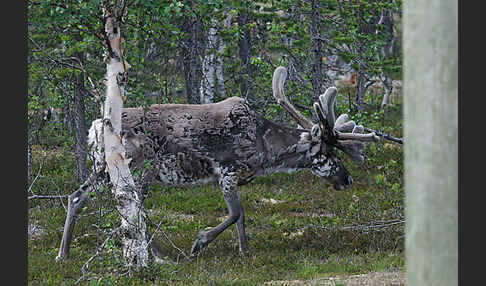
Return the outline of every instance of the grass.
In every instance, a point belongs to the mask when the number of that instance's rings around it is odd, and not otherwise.
[[[199,230],[216,225],[228,214],[217,184],[178,188],[155,186],[144,204],[150,215],[149,231],[155,232],[155,238],[167,252],[174,264],[151,264],[148,268],[130,272],[122,265],[118,239],[113,239],[102,253],[90,263],[89,271],[79,285],[261,285],[267,281],[320,279],[333,276],[404,270],[404,224],[400,223],[404,213],[403,151],[401,146],[386,142],[366,146],[367,159],[362,166],[353,165],[347,158],[344,163],[354,179],[354,185],[342,192],[334,191],[327,182],[306,171],[290,174],[275,174],[260,178],[239,189],[246,216],[247,233],[252,251],[247,255],[239,255],[236,226],[231,226],[190,262],[184,258],[179,251],[171,246],[168,237],[178,248],[188,253]],[[87,206],[75,227],[70,259],[62,263],[55,263],[65,217],[65,210],[60,200],[29,200],[29,223],[34,223],[43,228],[43,234],[28,240],[28,285],[73,285],[83,274],[81,267],[95,252],[106,237],[92,225],[107,229],[120,224],[107,190],[96,195],[97,199]],[[41,172],[33,187],[36,194],[71,194],[78,184],[75,177],[75,161],[69,146],[62,146],[48,154],[41,148],[34,149],[34,173],[42,166]],[[385,132],[401,137],[401,109],[396,107],[387,111]],[[371,110],[357,120],[372,128],[382,129],[374,118],[380,112]],[[383,228],[376,225],[397,222]],[[99,217],[100,211],[104,211],[105,217]]]

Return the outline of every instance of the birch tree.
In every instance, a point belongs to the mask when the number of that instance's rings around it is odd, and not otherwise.
[[[127,72],[130,66],[123,58],[122,38],[121,34],[123,26],[123,16],[125,12],[126,4],[124,0],[117,0],[113,6],[106,5],[102,8],[105,21],[105,32],[107,39],[105,44],[106,54],[106,82],[107,88],[104,106],[103,129],[106,165],[118,204],[117,208],[121,216],[121,229],[123,253],[126,265],[131,266],[148,266],[148,246],[146,234],[146,218],[143,209],[141,194],[137,190],[128,165],[130,160],[126,158],[125,149],[122,144],[121,135],[122,124],[121,119],[127,76]]]
[[[202,64],[202,71],[203,71],[200,88],[200,97],[201,95],[200,103],[203,104],[211,103],[214,101],[215,85],[215,63],[216,55],[215,51],[218,39],[216,25],[217,21],[213,19],[212,24],[208,31],[207,42],[207,51],[208,51],[204,57]]]
[[[226,47],[226,43],[224,39],[218,35],[217,44],[217,51],[218,51],[216,59],[216,65],[215,69],[216,81],[215,86],[216,92],[220,95],[224,97],[226,90],[225,82],[223,72],[223,58],[222,56]],[[228,9],[225,13],[225,18],[223,22],[223,27],[226,29],[230,27],[232,19],[232,15]]]
[[[226,47],[226,43],[219,34],[222,29],[227,29],[230,25],[232,17],[229,9],[224,12],[224,20],[221,22],[215,17],[210,20],[211,25],[208,31],[206,52],[202,64],[202,71],[203,71],[200,88],[201,104],[213,103],[215,94],[219,94],[221,96],[225,96],[225,87],[223,71],[223,60],[222,56]],[[215,9],[215,13],[218,13],[218,9]]]

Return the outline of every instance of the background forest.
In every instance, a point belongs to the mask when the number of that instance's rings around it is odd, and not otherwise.
[[[29,210],[28,273],[29,285],[71,285],[76,281],[84,285],[221,284],[251,285],[284,281],[331,281],[338,285],[353,275],[375,273],[379,279],[389,279],[386,285],[402,283],[404,226],[403,153],[401,145],[387,140],[366,146],[366,162],[360,167],[343,157],[346,166],[354,178],[354,184],[344,192],[336,192],[324,181],[305,171],[292,174],[277,174],[258,179],[241,188],[241,198],[247,214],[247,230],[252,251],[248,257],[238,256],[236,228],[224,233],[195,259],[187,259],[186,254],[199,230],[208,225],[216,225],[227,213],[217,184],[176,188],[155,186],[145,203],[150,215],[149,226],[159,242],[170,252],[171,263],[153,265],[138,272],[124,269],[115,237],[110,237],[110,229],[120,222],[109,190],[99,189],[81,216],[75,230],[70,259],[62,263],[55,263],[66,212],[66,199],[88,176],[91,164],[86,142],[87,130],[93,120],[100,117],[100,106],[105,94],[104,77],[106,73],[102,47],[103,27],[100,1],[61,1],[37,0],[28,2],[28,114]],[[272,96],[272,74],[277,66],[286,66],[289,72],[284,91],[294,106],[309,118],[313,118],[312,103],[330,86],[338,86],[336,114],[346,113],[358,123],[395,137],[402,137],[401,72],[401,1],[386,0],[232,1],[135,1],[129,1],[123,34],[126,61],[130,63],[125,107],[146,106],[156,103],[212,103],[233,96],[245,98],[252,108],[271,120],[291,126],[297,125]]]

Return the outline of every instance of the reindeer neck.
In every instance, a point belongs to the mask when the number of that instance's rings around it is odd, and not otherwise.
[[[259,175],[263,175],[271,173],[284,172],[291,172],[306,168],[310,165],[312,160],[307,151],[308,151],[309,145],[304,142],[303,137],[308,131],[300,129],[284,127],[265,119],[261,119],[262,124],[259,127],[259,131],[262,137],[261,149],[264,154],[265,160],[262,165],[262,169]]]

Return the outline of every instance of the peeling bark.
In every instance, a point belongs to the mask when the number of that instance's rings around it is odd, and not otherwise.
[[[121,228],[123,251],[125,262],[128,266],[148,266],[148,244],[146,232],[146,221],[142,197],[136,186],[128,165],[130,161],[126,156],[125,148],[122,144],[121,137],[122,122],[121,118],[124,96],[124,87],[126,82],[127,70],[131,67],[123,58],[123,50],[121,44],[122,40],[121,35],[123,10],[116,6],[111,10],[103,10],[105,18],[106,16],[105,31],[109,42],[108,49],[106,82],[107,87],[103,121],[103,134],[106,165],[118,204],[117,208],[121,217]]]

